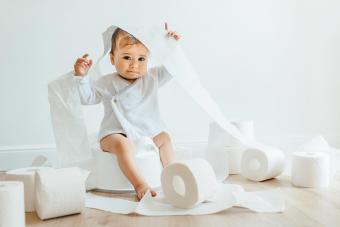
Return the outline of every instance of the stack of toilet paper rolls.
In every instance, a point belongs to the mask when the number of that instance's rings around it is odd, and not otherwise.
[[[36,211],[40,219],[44,220],[46,219],[68,215],[72,214],[81,213],[85,205],[85,185],[84,183],[88,175],[88,172],[75,167],[71,168],[56,169],[48,167],[30,167],[6,172],[6,178],[7,182],[18,182],[23,185],[21,193],[17,188],[11,187],[7,190],[16,190],[16,197],[21,198],[22,196],[23,206],[22,213],[18,208],[15,215],[24,215],[24,212],[32,212]],[[7,209],[11,210],[13,204],[5,201],[1,195],[0,205],[7,207],[3,210]],[[8,225],[0,225],[3,226],[10,226]]]

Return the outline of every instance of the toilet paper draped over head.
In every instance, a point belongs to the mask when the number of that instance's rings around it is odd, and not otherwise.
[[[111,49],[111,42],[112,34],[118,27],[126,31],[142,42],[148,49],[154,62],[164,66],[174,79],[198,105],[202,107],[217,124],[232,136],[239,140],[243,143],[247,143],[247,140],[234,125],[230,124],[223,115],[215,102],[201,84],[197,74],[193,67],[186,57],[179,43],[173,39],[169,39],[165,30],[160,26],[147,27],[143,26],[135,27],[127,25],[112,26],[112,24],[103,34],[104,51],[89,74],[93,79],[97,79],[102,75],[100,69],[100,62]],[[49,98],[53,128],[57,147],[59,154],[59,164],[63,166],[74,165],[83,162],[92,158],[89,142],[78,92],[74,77],[72,72],[58,78],[49,84]],[[130,123],[124,120],[124,116],[120,115],[119,120],[122,125]],[[138,137],[133,131],[127,133]]]

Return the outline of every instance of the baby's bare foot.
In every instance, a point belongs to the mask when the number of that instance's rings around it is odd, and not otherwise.
[[[153,191],[147,183],[143,183],[138,185],[135,188],[136,193],[138,200],[141,200],[145,194],[146,194],[148,190],[149,191],[151,192],[152,197],[155,197],[157,194],[154,190]]]

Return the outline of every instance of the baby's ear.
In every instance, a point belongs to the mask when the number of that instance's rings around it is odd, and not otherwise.
[[[110,52],[110,60],[112,65],[115,65],[114,59],[114,55]]]

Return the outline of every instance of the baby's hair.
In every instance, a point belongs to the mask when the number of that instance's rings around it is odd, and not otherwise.
[[[128,45],[140,44],[144,45],[142,42],[129,33],[123,30],[124,29],[117,28],[114,32],[111,39],[111,49],[110,53],[113,54],[118,44],[120,48],[124,47]]]

